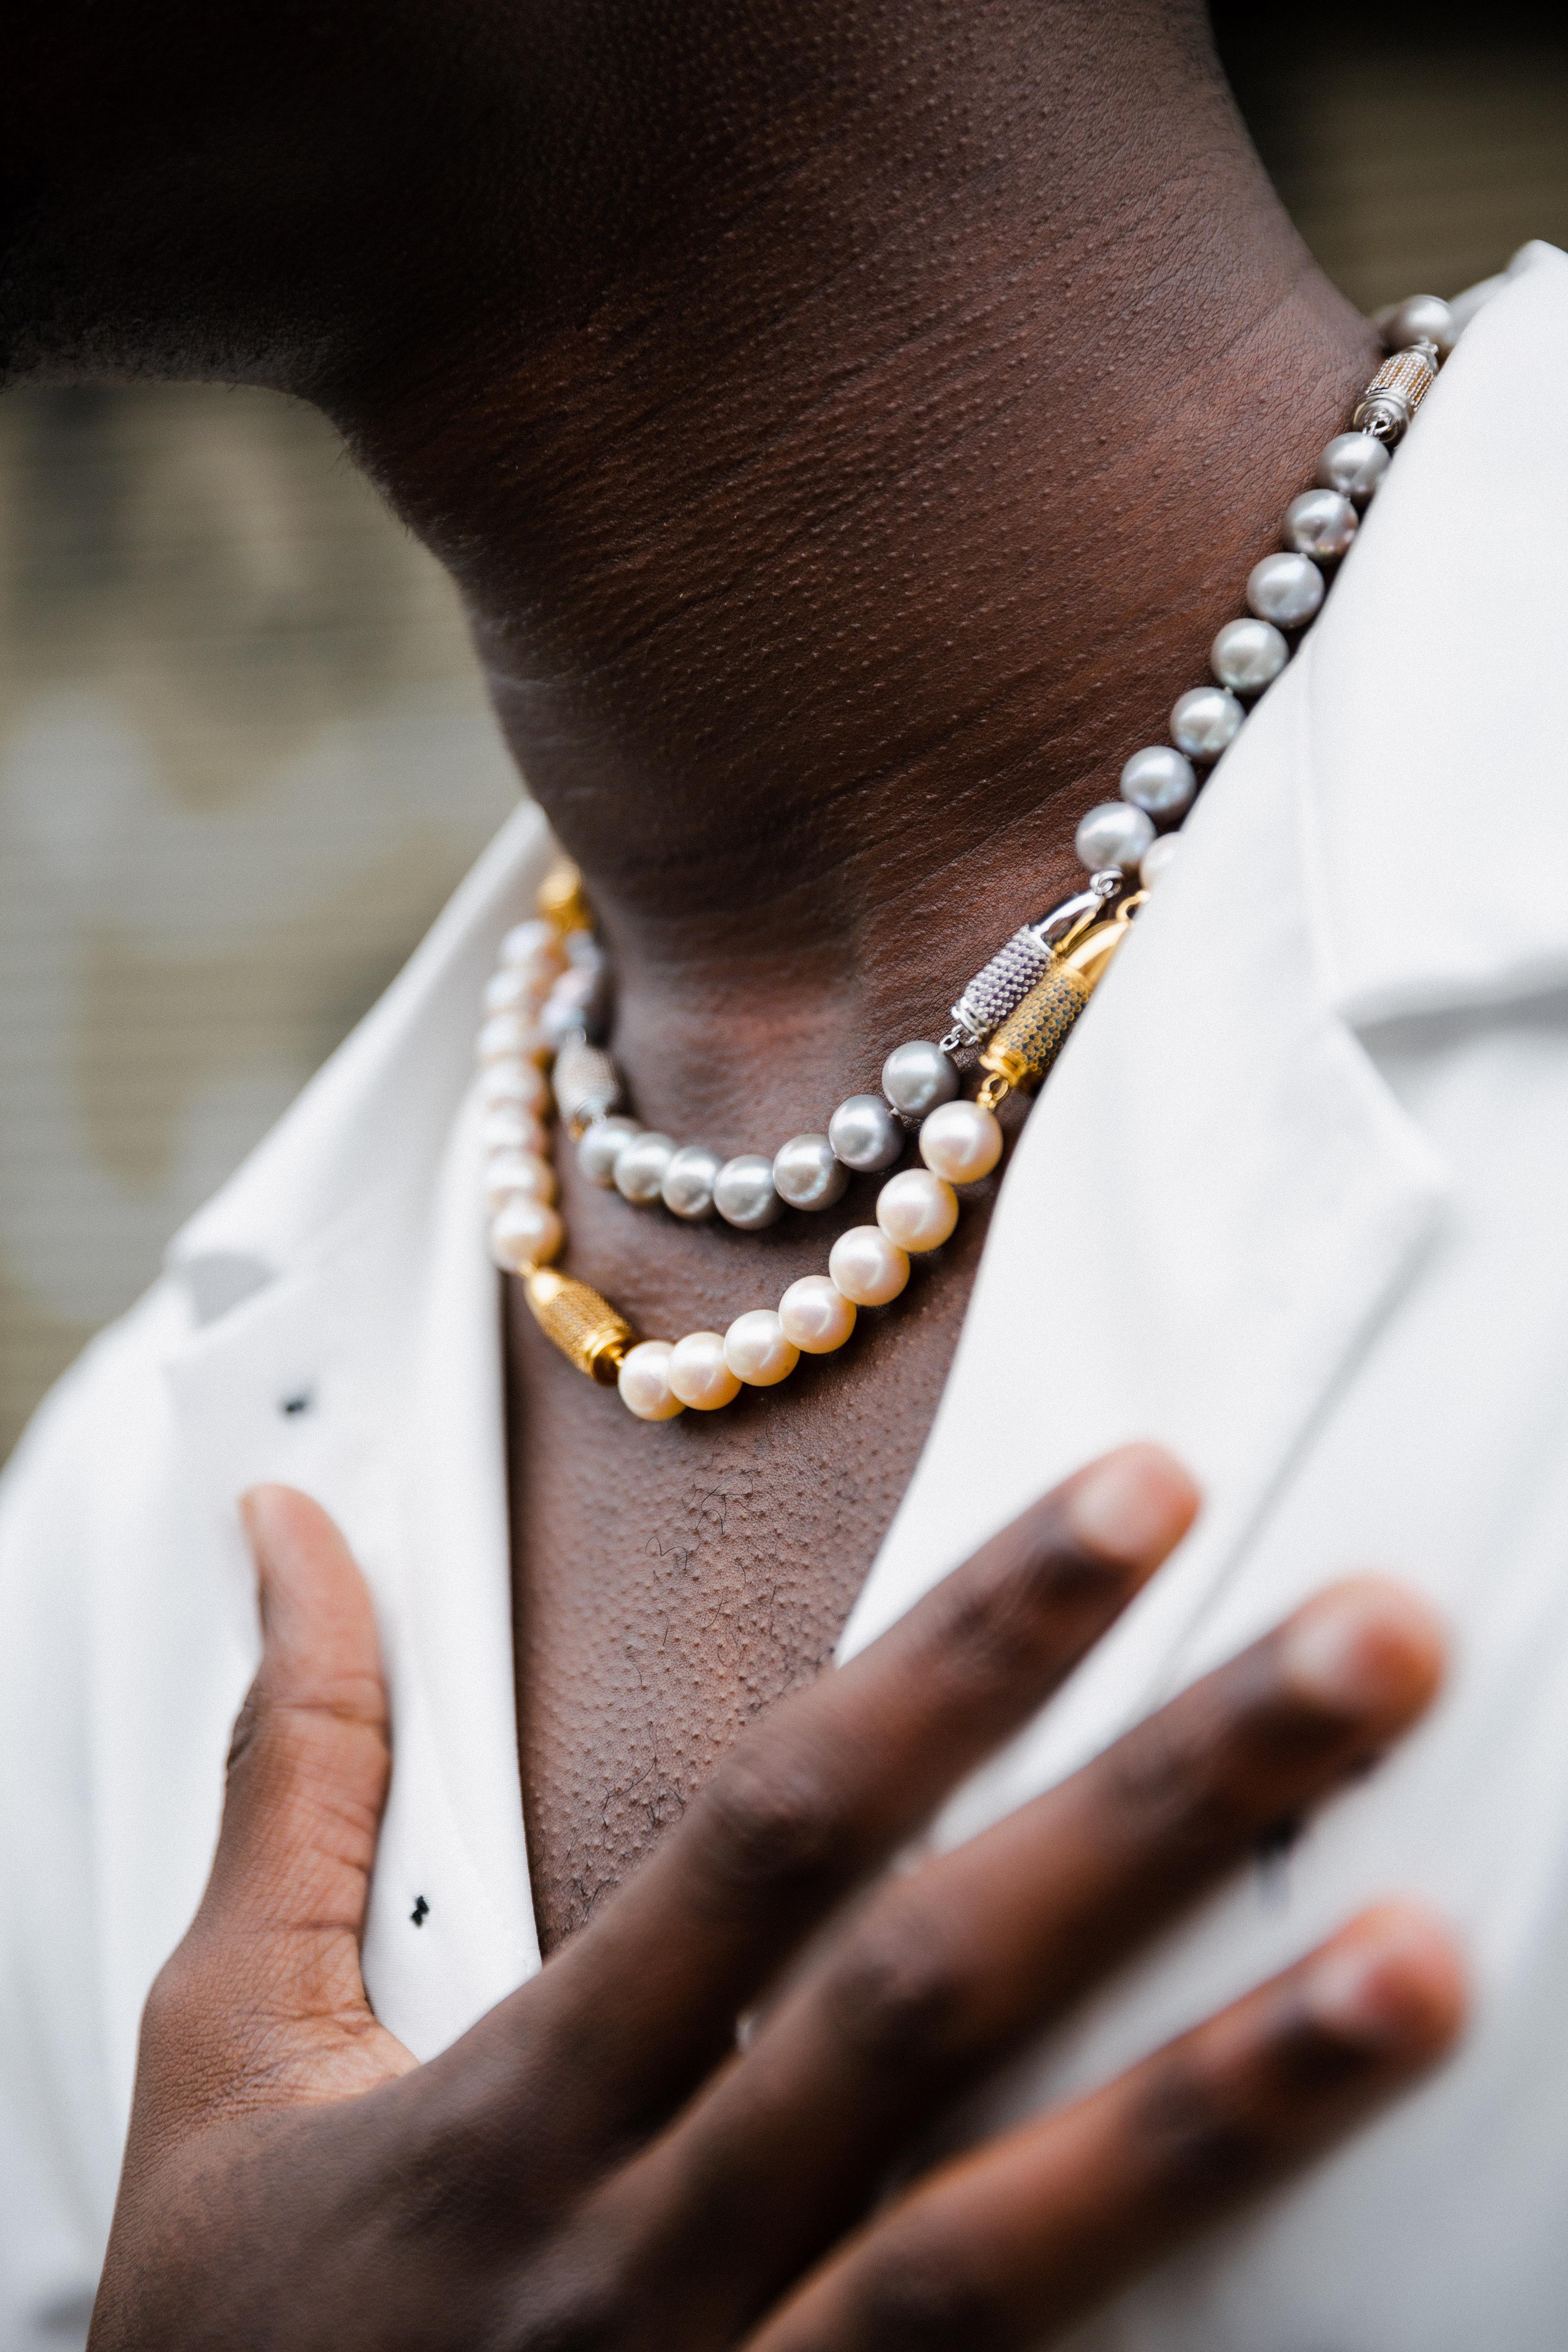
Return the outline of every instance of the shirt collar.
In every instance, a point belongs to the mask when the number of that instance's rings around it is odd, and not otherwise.
[[[1498,1003],[1568,985],[1568,664],[1560,636],[1568,512],[1561,387],[1568,376],[1568,256],[1538,242],[1460,308],[1470,321],[1400,450],[1310,640],[1310,764],[1305,851],[1325,989],[1333,1006],[1354,1025],[1442,1009]]]
[[[552,853],[552,838],[539,809],[525,803],[504,824],[395,981],[232,1178],[175,1235],[166,1255],[167,1271],[186,1287],[197,1323],[215,1319],[285,1270],[328,1255],[345,1228],[376,1202],[421,1216],[437,1183],[440,1161],[473,1076],[471,1040],[500,937],[528,902]]]

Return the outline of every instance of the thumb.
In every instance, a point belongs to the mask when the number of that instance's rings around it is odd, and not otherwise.
[[[229,2063],[255,2088],[285,2098],[346,2095],[415,2063],[374,2021],[364,1991],[359,1958],[372,1870],[391,1770],[388,1712],[370,1594],[341,1534],[322,1509],[299,1491],[272,1486],[255,1488],[240,1505],[257,1563],[264,1645],[259,1670],[234,1729],[220,1840],[205,1895],[177,1963],[185,1990],[216,2026],[219,2011]]]

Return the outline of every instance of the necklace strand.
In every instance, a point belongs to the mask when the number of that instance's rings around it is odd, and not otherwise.
[[[1237,738],[1252,702],[1277,678],[1325,598],[1325,570],[1342,558],[1455,336],[1447,305],[1419,295],[1378,316],[1387,357],[1318,463],[1316,484],[1288,507],[1281,551],[1262,558],[1247,581],[1247,615],[1221,628],[1210,650],[1214,682],[1181,694],[1171,713],[1171,743],[1141,749],[1122,767],[1119,798],[1089,810],[1074,836],[1089,885],[1014,934],[961,992],[942,1040],[907,1040],[885,1058],[880,1094],[851,1094],[835,1108],[825,1133],[801,1132],[770,1153],[721,1154],[645,1128],[626,1111],[623,1077],[595,1036],[605,1020],[609,973],[576,869],[563,861],[544,881],[534,919],[509,931],[485,995],[479,1039],[490,1250],[500,1266],[519,1277],[540,1327],[582,1371],[618,1391],[631,1412],[651,1422],[728,1405],[744,1386],[768,1388],[786,1380],[804,1354],[828,1354],[847,1343],[861,1307],[887,1306],[906,1288],[912,1258],[942,1246],[958,1223],[960,1191],[992,1174],[1005,1148],[996,1108],[1010,1092],[1033,1093],[1047,1074],[1173,856],[1201,779]],[[777,1306],[743,1312],[724,1332],[695,1331],[674,1342],[641,1339],[608,1300],[552,1264],[565,1244],[546,1121],[552,1108],[574,1142],[583,1174],[638,1207],[661,1207],[688,1223],[716,1214],[742,1231],[764,1230],[786,1206],[813,1213],[837,1202],[854,1175],[890,1169],[914,1130],[922,1164],[890,1174],[879,1189],[873,1223],[852,1226],[832,1246],[826,1271],[791,1283]],[[963,1074],[977,1066],[983,1077],[973,1098],[963,1095]]]

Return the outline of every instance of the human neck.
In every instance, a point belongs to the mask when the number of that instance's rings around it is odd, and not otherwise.
[[[648,1117],[693,1116],[681,1072],[696,1053],[742,1087],[764,1024],[773,1049],[812,1060],[930,1026],[994,943],[1073,881],[1072,827],[1140,743],[1161,740],[1174,693],[1206,676],[1206,646],[1371,362],[1371,333],[1314,269],[1280,211],[1194,35],[1134,9],[1121,30],[1147,48],[1140,77],[1105,57],[1089,12],[1018,12],[1003,5],[952,24],[940,81],[910,75],[901,137],[886,104],[868,111],[862,144],[851,91],[829,138],[776,120],[742,130],[710,206],[602,286],[592,306],[489,360],[479,425],[456,450],[420,395],[386,433],[357,432],[370,462],[463,580],[502,722],[532,788],[587,874],[619,967],[622,1044]]]

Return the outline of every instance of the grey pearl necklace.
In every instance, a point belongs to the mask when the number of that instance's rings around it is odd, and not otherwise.
[[[731,1156],[645,1128],[625,1109],[624,1079],[599,1039],[606,1013],[607,967],[574,867],[558,867],[541,890],[539,918],[509,933],[484,1002],[479,1040],[491,1251],[500,1265],[522,1277],[537,1320],[583,1371],[616,1382],[630,1411],[649,1421],[728,1403],[742,1385],[770,1387],[789,1375],[801,1349],[825,1354],[848,1339],[858,1307],[884,1304],[905,1286],[910,1256],[939,1246],[953,1228],[961,1187],[990,1174],[1004,1149],[994,1108],[1010,1090],[1033,1090],[1047,1073],[1144,901],[1170,867],[1203,773],[1221,758],[1321,606],[1331,569],[1347,552],[1399,442],[1454,342],[1455,322],[1446,302],[1418,295],[1378,316],[1387,358],[1317,464],[1315,486],[1290,501],[1279,551],[1255,564],[1245,588],[1246,614],[1221,627],[1210,648],[1213,681],[1184,691],[1172,707],[1169,742],[1136,751],[1121,768],[1119,797],[1089,809],[1074,835],[1088,886],[1016,931],[960,992],[942,1037],[900,1044],[882,1063],[879,1093],[855,1092],[835,1107],[824,1132],[797,1132],[774,1150]],[[564,1242],[545,1132],[547,1063],[554,1108],[589,1181],[691,1223],[716,1216],[741,1231],[763,1231],[786,1209],[819,1212],[841,1199],[853,1175],[890,1169],[917,1129],[923,1167],[905,1171],[881,1187],[875,1226],[856,1227],[835,1245],[827,1273],[793,1285],[778,1307],[742,1315],[726,1334],[697,1333],[678,1343],[642,1340],[596,1291],[552,1267]],[[977,1065],[984,1076],[976,1098],[962,1098],[963,1074]]]

